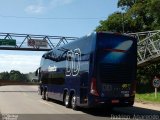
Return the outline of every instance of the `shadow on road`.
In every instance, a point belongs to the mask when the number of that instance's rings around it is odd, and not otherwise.
[[[128,114],[130,114],[130,113],[134,115],[159,115],[160,118],[160,111],[154,110],[147,108],[149,109],[137,107],[130,107],[128,108],[115,108],[116,111],[119,111],[123,113],[124,112]]]
[[[111,108],[104,107],[102,108],[80,108],[77,110],[87,114],[95,116],[104,117],[119,116],[129,116],[131,118],[136,118],[143,119],[143,117],[150,117],[149,119],[153,117],[158,117],[160,120],[160,111],[159,111],[148,109],[137,107],[122,107],[116,108],[116,107],[111,109]],[[50,100],[50,101],[55,103],[58,104],[63,105],[63,103],[55,100]]]
[[[118,116],[129,116],[131,118],[146,119],[147,119],[147,118],[151,120],[156,118],[160,119],[160,111],[152,110],[143,108],[135,107],[122,107],[118,108],[109,109],[105,108],[100,109],[102,108],[86,109],[82,109],[81,107],[81,111],[88,114],[96,116],[107,117],[116,116],[120,117]]]
[[[79,108],[79,110],[87,114],[88,114],[96,116],[105,117],[110,117],[112,113],[113,114],[116,114],[117,116],[118,113],[114,111],[112,110],[114,109],[108,108],[109,109],[105,108]]]

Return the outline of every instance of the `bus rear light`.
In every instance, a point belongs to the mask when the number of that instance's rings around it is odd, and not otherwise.
[[[97,89],[96,79],[94,78],[92,78],[91,84],[91,88],[90,93],[96,96],[99,96]]]
[[[116,104],[119,103],[119,100],[112,100],[111,102],[112,104]]]

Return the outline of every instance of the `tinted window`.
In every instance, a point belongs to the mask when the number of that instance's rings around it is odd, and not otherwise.
[[[112,34],[98,34],[97,46],[98,50],[97,49],[98,57],[98,61],[104,63],[128,63],[135,62],[136,54],[136,42],[133,38],[125,36],[116,35]]]

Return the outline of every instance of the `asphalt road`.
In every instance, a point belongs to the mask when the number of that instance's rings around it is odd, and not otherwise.
[[[1,114],[0,119],[4,118],[2,119],[9,118],[6,120],[59,120],[111,120],[125,120],[129,119],[138,120],[142,119],[143,120],[151,120],[151,119],[155,120],[159,120],[160,118],[160,112],[158,111],[135,107],[125,108],[114,108],[113,110],[101,109],[80,109],[79,111],[75,111],[71,109],[65,108],[61,102],[55,101],[53,100],[48,102],[41,99],[41,96],[37,94],[37,88],[39,87],[35,86],[18,85],[16,86],[10,85],[8,86],[0,86],[0,112]]]

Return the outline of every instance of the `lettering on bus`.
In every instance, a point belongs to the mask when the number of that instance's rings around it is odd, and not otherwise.
[[[81,53],[81,51],[78,47],[77,49],[68,51],[67,53],[66,66],[66,76],[77,76],[79,74],[80,68]]]

